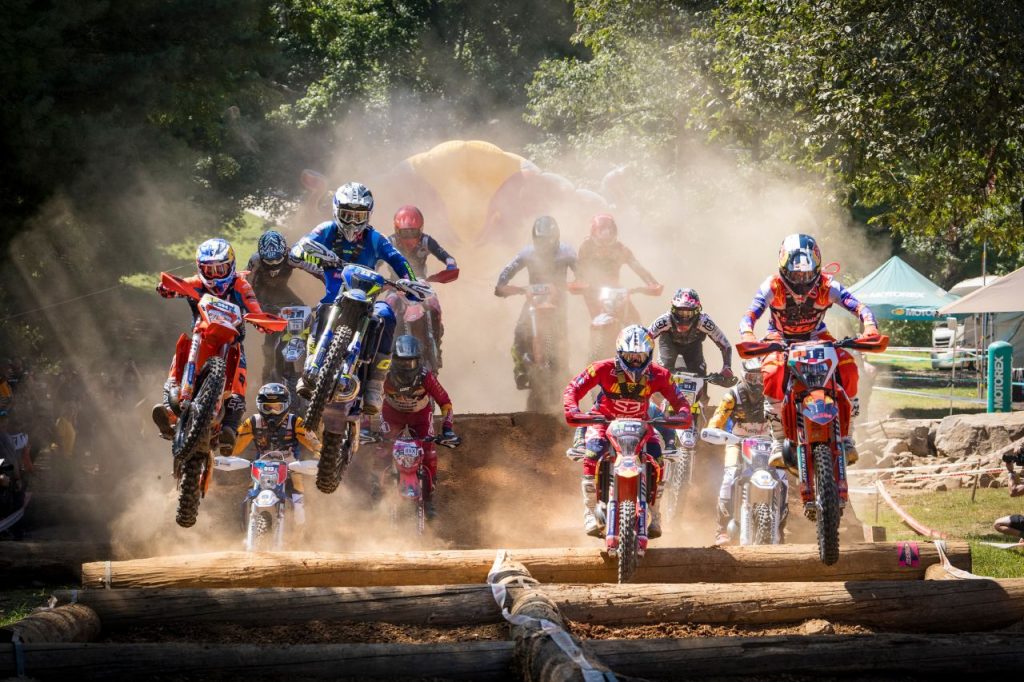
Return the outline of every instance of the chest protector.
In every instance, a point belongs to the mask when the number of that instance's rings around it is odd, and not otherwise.
[[[773,295],[770,305],[772,320],[775,328],[787,338],[808,338],[821,324],[827,310],[832,305],[830,295],[831,276],[822,275],[819,282],[813,291],[801,300],[797,300],[778,276],[772,282]]]
[[[390,406],[400,412],[418,412],[428,407],[431,399],[423,383],[424,375],[422,371],[410,386],[399,386],[389,377],[385,383],[385,399]]]
[[[764,413],[764,402],[763,395],[754,396],[745,384],[741,384],[729,390],[735,399],[735,405],[731,417],[733,421],[733,434],[740,436],[749,436],[766,434],[768,425]]]
[[[276,450],[287,452],[291,452],[292,456],[297,458],[299,451],[299,443],[296,433],[295,427],[297,415],[289,413],[286,418],[281,420],[276,427],[270,425],[261,413],[256,413],[252,419],[254,444],[259,455]]]

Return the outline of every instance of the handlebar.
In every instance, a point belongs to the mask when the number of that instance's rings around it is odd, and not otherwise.
[[[888,346],[889,338],[886,334],[875,337],[846,337],[838,341],[820,340],[788,340],[780,338],[769,341],[741,342],[736,345],[737,353],[744,359],[766,355],[775,352],[785,352],[795,345],[805,343],[818,343],[830,345],[836,348],[857,350],[868,352],[884,352]]]
[[[250,312],[243,312],[243,319],[262,331],[269,333],[283,331],[287,326],[287,320],[267,312],[254,313]],[[198,301],[203,297],[192,287],[187,284],[184,279],[167,272],[161,272],[160,278],[161,286],[180,296]]]
[[[656,428],[660,426],[675,429],[688,429],[692,424],[692,418],[688,418],[673,416],[671,417],[658,417],[638,420]],[[584,426],[608,424],[615,420],[610,420],[602,415],[596,415],[584,414],[576,417],[568,417],[571,421],[571,425],[576,426]]]

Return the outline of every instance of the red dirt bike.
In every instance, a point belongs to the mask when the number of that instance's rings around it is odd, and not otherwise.
[[[831,565],[839,560],[839,521],[848,499],[846,452],[840,433],[839,404],[841,388],[838,382],[839,349],[851,349],[870,352],[883,352],[888,346],[888,336],[881,336],[876,339],[847,338],[840,340],[745,342],[737,343],[737,353],[743,358],[762,356],[774,352],[783,352],[786,373],[782,414],[786,438],[784,452],[786,463],[797,468],[805,516],[816,523],[819,557],[824,564]]]
[[[632,579],[640,558],[645,554],[648,543],[647,527],[649,522],[648,506],[654,502],[658,493],[657,484],[660,473],[657,463],[646,451],[647,443],[658,434],[652,427],[688,428],[693,421],[688,417],[661,417],[649,419],[614,419],[609,424],[606,433],[610,446],[599,464],[596,484],[599,492],[598,517],[604,516],[606,550],[610,556],[618,557],[617,579],[619,583],[625,583]],[[603,416],[587,415],[574,423],[584,425],[608,423]],[[666,458],[673,456],[664,452]]]
[[[601,310],[591,321],[588,357],[588,362],[594,362],[612,355],[617,336],[624,327],[632,322],[626,318],[630,305],[630,297],[634,294],[642,294],[652,296],[659,296],[664,288],[660,284],[655,286],[648,285],[630,288],[612,287],[600,287],[597,295]],[[579,281],[568,284],[568,290],[574,294],[581,295],[590,290],[590,285]]]
[[[432,292],[424,301],[412,302],[397,294],[390,295],[386,301],[394,308],[398,322],[394,337],[408,334],[412,335],[418,339],[424,352],[423,362],[430,371],[437,374],[442,365],[441,338],[435,336],[435,306],[440,311],[440,306],[434,303],[437,299],[436,292]],[[450,283],[458,278],[460,270],[456,268],[442,270],[426,278],[427,283]]]
[[[196,521],[200,499],[208,489],[213,455],[224,414],[224,400],[230,393],[240,358],[240,350],[236,343],[245,321],[268,333],[282,331],[288,323],[284,319],[268,313],[243,313],[237,305],[208,294],[200,295],[182,279],[165,272],[160,275],[162,286],[181,296],[196,301],[199,315],[190,338],[184,334],[179,337],[176,348],[177,367],[182,371],[179,393],[171,405],[178,416],[172,441],[173,472],[179,491],[176,521],[181,527],[192,527]]]

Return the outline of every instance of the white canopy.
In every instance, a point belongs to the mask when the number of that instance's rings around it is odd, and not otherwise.
[[[958,300],[943,307],[939,311],[939,315],[956,314],[999,313],[1007,313],[1024,312],[1024,268],[1020,268],[1012,273],[1001,277],[992,283],[969,294]]]

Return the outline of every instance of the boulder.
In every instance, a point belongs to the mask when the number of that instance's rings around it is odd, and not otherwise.
[[[923,457],[935,454],[930,432],[932,428],[937,422],[930,419],[886,419],[879,423],[878,428],[887,439],[897,439],[907,443],[907,449],[915,455]]]
[[[935,448],[940,455],[959,459],[973,454],[982,455],[1003,447],[1024,436],[1024,411],[1023,412],[1001,413],[958,415],[952,415],[942,419],[935,433]]]
[[[889,456],[894,457],[910,451],[909,445],[905,440],[899,439],[890,439],[882,449],[882,458]]]

